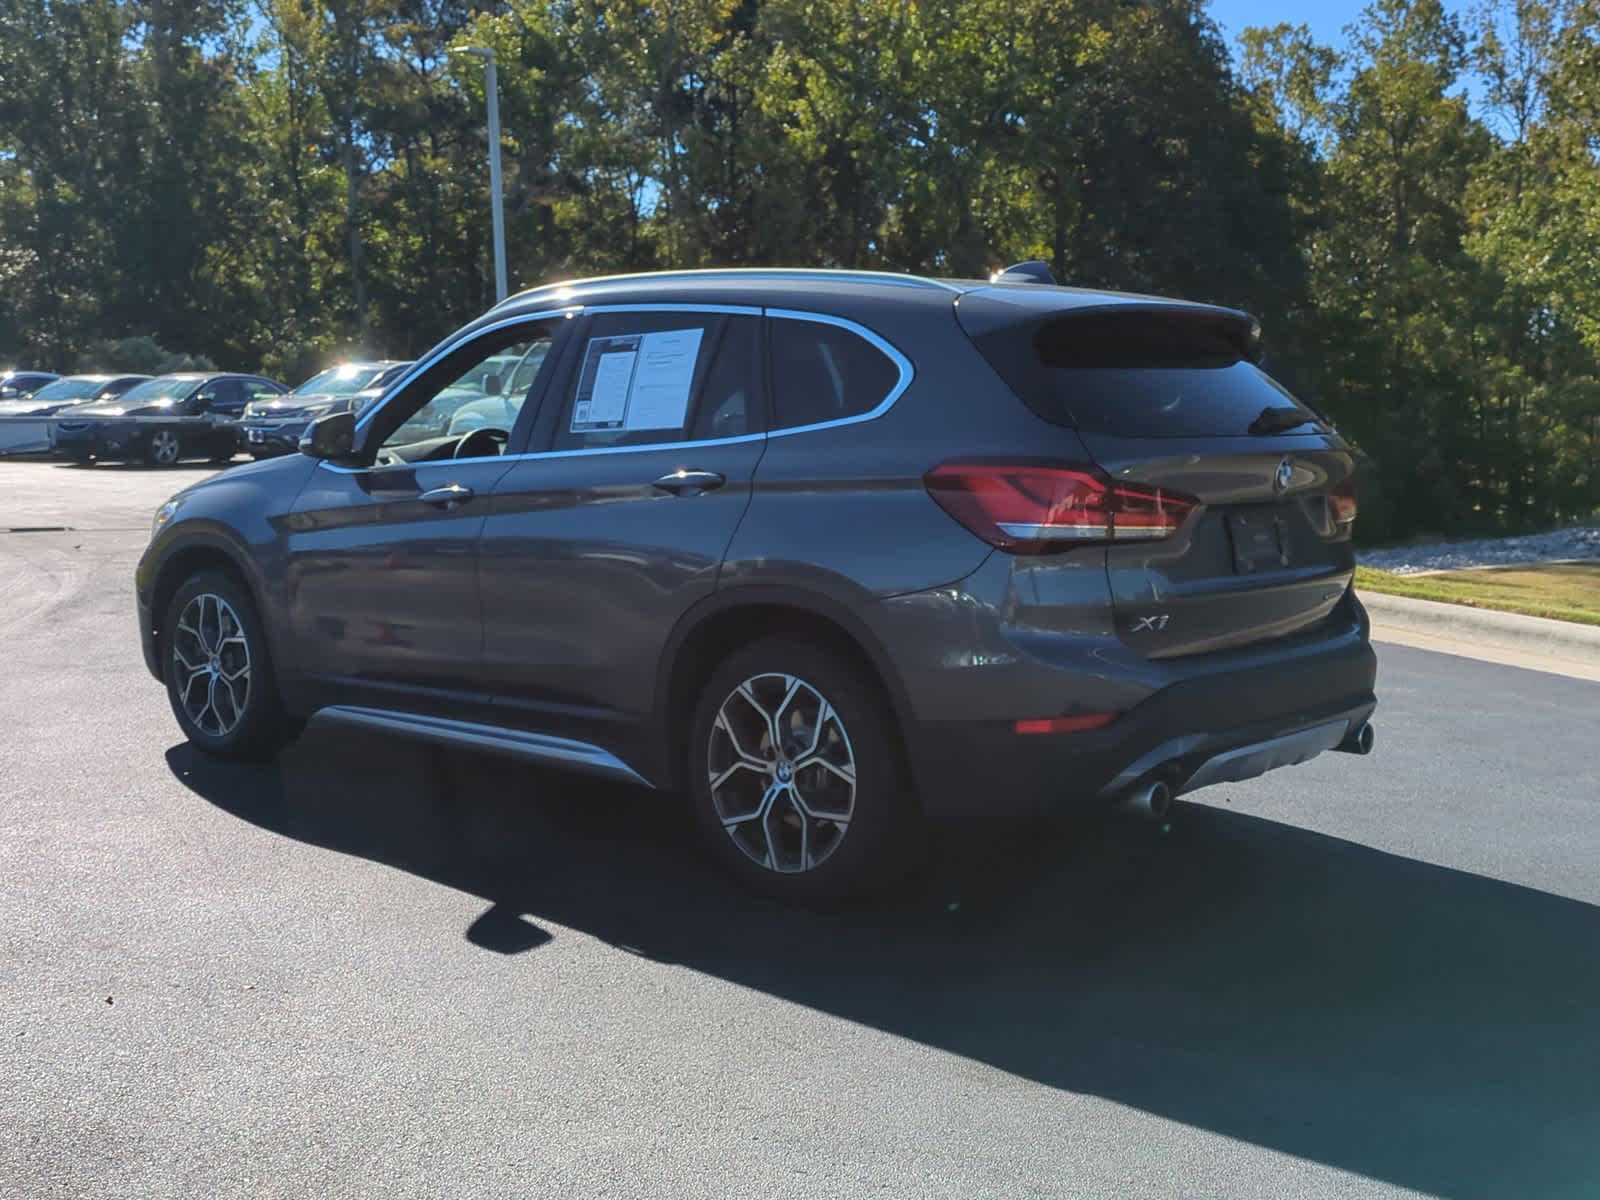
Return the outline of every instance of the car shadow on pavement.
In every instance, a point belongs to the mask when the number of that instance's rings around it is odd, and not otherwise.
[[[550,941],[545,921],[1017,1074],[1375,1179],[1449,1197],[1594,1195],[1600,1173],[1600,907],[1416,861],[1276,822],[1195,804],[1180,804],[1171,833],[1115,820],[1074,834],[952,841],[926,879],[895,901],[840,914],[790,910],[753,898],[722,877],[697,848],[679,801],[645,792],[315,727],[273,767],[222,764],[177,745],[166,758],[183,784],[232,815],[288,837],[372,859],[483,898],[488,906],[466,935],[485,950],[514,955]]]

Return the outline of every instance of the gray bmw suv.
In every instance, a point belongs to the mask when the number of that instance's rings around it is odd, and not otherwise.
[[[311,718],[532,760],[686,795],[712,851],[749,882],[785,897],[822,899],[893,879],[933,822],[997,821],[1122,800],[1158,813],[1179,793],[1371,744],[1375,667],[1367,619],[1352,589],[1353,454],[1332,428],[1259,368],[1259,330],[1245,313],[1170,300],[1056,287],[1015,268],[989,281],[947,281],[888,274],[782,270],[686,272],[598,279],[534,289],[509,299],[423,356],[360,417],[338,412],[314,423],[296,455],[231,470],[181,492],[160,509],[135,581],[143,651],[189,741],[229,758],[270,755]],[[411,418],[462,380],[505,399],[505,422],[445,436]]]

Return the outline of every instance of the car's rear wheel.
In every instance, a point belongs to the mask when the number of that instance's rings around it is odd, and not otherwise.
[[[181,729],[192,744],[209,753],[227,758],[256,759],[272,755],[295,736],[299,728],[282,706],[261,619],[249,591],[238,577],[226,571],[208,570],[196,574],[179,587],[168,606],[162,627],[161,650],[169,700]]]
[[[688,750],[688,777],[697,819],[714,854],[747,883],[778,898],[821,903],[882,889],[900,880],[924,844],[920,815],[906,787],[900,749],[878,687],[857,669],[816,644],[772,638],[741,649],[714,672],[698,700]]]
[[[173,465],[179,460],[181,449],[179,436],[176,431],[167,429],[158,429],[151,434],[146,444],[145,453],[146,461],[152,465]]]

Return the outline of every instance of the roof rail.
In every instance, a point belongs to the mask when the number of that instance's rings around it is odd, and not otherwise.
[[[518,292],[495,307],[500,307],[513,301],[557,291],[613,282],[682,279],[799,279],[833,278],[863,283],[875,283],[956,292],[964,290],[949,282],[917,275],[884,271],[814,268],[714,268],[622,273],[553,282]]]

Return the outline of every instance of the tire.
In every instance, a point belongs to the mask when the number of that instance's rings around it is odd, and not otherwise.
[[[144,457],[147,464],[157,466],[167,466],[174,465],[180,460],[182,451],[180,436],[176,431],[168,429],[157,429],[148,436],[144,451]]]
[[[208,754],[230,759],[257,760],[272,757],[299,733],[299,725],[283,708],[261,618],[247,587],[231,571],[203,570],[179,586],[164,615],[159,649],[170,704],[187,741]]]
[[[923,821],[908,786],[900,745],[885,701],[875,682],[819,645],[789,638],[756,642],[736,652],[714,672],[696,702],[686,754],[689,790],[697,821],[713,855],[748,886],[782,900],[807,904],[826,904],[885,890],[900,882],[925,848]],[[777,713],[779,735],[794,735],[782,754],[772,755],[773,727],[762,713]],[[828,817],[848,815],[844,824]]]

